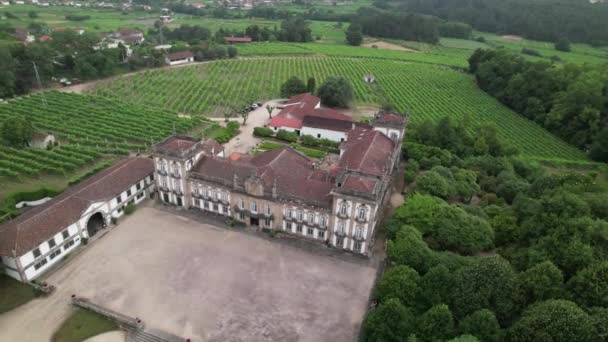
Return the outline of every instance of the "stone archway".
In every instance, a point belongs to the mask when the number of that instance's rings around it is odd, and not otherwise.
[[[96,213],[90,216],[87,222],[87,226],[86,227],[89,238],[93,237],[98,231],[104,228],[105,228],[105,221],[102,213],[100,212],[96,212]]]

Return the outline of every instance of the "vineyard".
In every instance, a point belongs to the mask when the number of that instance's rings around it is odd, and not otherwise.
[[[353,84],[356,104],[378,104],[385,98],[399,110],[409,112],[413,123],[426,119],[436,120],[446,114],[455,118],[468,118],[471,127],[488,122],[497,126],[500,136],[507,139],[522,151],[524,155],[538,159],[586,161],[584,153],[555,137],[539,126],[513,112],[479,89],[471,76],[451,68],[428,64],[366,58],[336,58],[312,57],[288,58],[265,58],[245,60],[226,60],[184,68],[146,71],[132,76],[101,82],[93,91],[99,95],[118,97],[132,102],[194,114],[218,114],[226,106],[242,101],[265,100],[278,97],[280,86],[288,77],[295,75],[305,79],[311,76],[316,78],[318,85],[329,75],[340,75],[350,79]],[[370,72],[376,77],[376,83],[370,84],[363,81],[363,76]]]
[[[173,130],[186,131],[198,123],[199,119],[186,119],[178,118],[176,113],[164,110],[155,110],[89,95],[82,95],[53,92],[18,98],[0,106],[0,124],[5,120],[16,115],[24,115],[39,132],[51,132],[62,141],[59,147],[48,150],[32,148],[18,149],[0,146],[0,176],[11,178],[49,174],[64,175],[89,164],[104,154],[127,154],[131,151],[140,151],[146,149],[152,142],[156,142],[170,134]]]

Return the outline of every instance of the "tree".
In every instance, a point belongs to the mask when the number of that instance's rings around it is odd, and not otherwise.
[[[468,335],[464,334],[466,335],[461,335],[450,340],[447,342],[480,342],[477,338],[471,335]]]
[[[272,112],[274,111],[275,107],[270,105],[269,103],[265,108],[266,108],[267,112],[268,112],[269,118],[270,120],[272,117]]]
[[[567,287],[570,291],[575,301],[580,305],[584,307],[601,306],[608,307],[608,261],[603,261],[591,265],[581,270],[568,282]]]
[[[228,46],[227,51],[228,57],[231,58],[235,58],[237,57],[238,51],[234,46]]]
[[[420,307],[429,307],[443,303],[447,303],[451,301],[451,297],[454,281],[452,272],[444,265],[439,265],[432,268],[423,276],[419,282],[419,287],[420,285],[422,295],[418,297],[422,299],[418,305]]]
[[[566,300],[555,300],[553,299],[532,305],[525,311],[520,319],[509,329],[506,340],[512,342],[525,342],[542,341],[563,342],[580,341],[578,342],[596,341],[596,331],[588,314],[586,313],[574,303]]]
[[[281,22],[281,28],[279,36],[279,40],[283,41],[292,42],[309,42],[313,40],[312,36],[312,32],[307,21],[303,18],[299,16],[291,16]]]
[[[400,265],[389,269],[385,272],[376,289],[377,296],[381,301],[385,301],[391,298],[399,299],[402,304],[406,306],[412,306],[415,302],[416,298],[420,291],[418,284],[419,276],[417,272],[408,266]]]
[[[14,61],[9,49],[0,49],[0,98],[12,97],[15,93],[15,86]]]
[[[364,324],[364,333],[367,341],[374,342],[397,342],[402,341],[412,333],[415,320],[414,316],[411,311],[402,304],[395,298],[391,298],[386,301],[381,303],[378,307],[370,312]]]
[[[347,108],[348,107],[353,98],[353,90],[349,81],[343,77],[329,76],[319,88],[317,94],[325,106]]]
[[[592,322],[596,328],[598,341],[608,342],[608,308],[602,307],[595,307],[588,310],[591,317]]]
[[[523,292],[527,303],[531,303],[537,301],[541,301],[554,298],[558,298],[562,295],[563,277],[562,273],[551,261],[546,261],[536,265],[520,274],[521,286]]]
[[[358,46],[362,43],[363,39],[362,29],[360,25],[355,23],[354,23],[350,25],[346,31],[346,40],[349,44],[354,46]]]
[[[295,76],[291,76],[286,82],[282,84],[281,89],[281,97],[286,98],[299,94],[306,92],[306,86],[302,80]]]
[[[387,255],[390,260],[398,264],[409,266],[421,273],[426,273],[434,264],[434,253],[423,240],[422,235],[415,227],[408,225],[403,225],[396,234],[395,238],[388,241],[387,246]]]
[[[5,120],[1,127],[0,135],[3,141],[10,146],[17,147],[23,147],[28,145],[31,140],[34,130],[30,120],[28,120],[25,116],[21,115],[16,115]]]
[[[454,336],[454,321],[451,313],[447,305],[443,304],[434,306],[423,314],[417,322],[417,335],[422,337],[423,341],[429,341],[434,342],[445,341]]]
[[[316,88],[316,79],[313,77],[309,77],[307,81],[307,92],[308,92],[312,94],[315,92]]]
[[[499,256],[483,257],[475,261],[472,265],[460,268],[454,275],[454,281],[453,296],[451,305],[457,317],[461,318],[481,309],[488,309],[494,312],[501,323],[510,321],[515,315],[519,309],[521,296],[516,272],[508,261]]]
[[[28,13],[28,17],[32,19],[38,18],[38,16],[37,12],[33,11],[29,11]]]
[[[593,137],[593,141],[590,148],[589,155],[594,161],[603,162],[608,162],[608,127],[605,127],[600,131]]]
[[[567,38],[563,37],[556,41],[554,45],[555,49],[559,51],[570,52],[571,50],[570,42]]]
[[[415,191],[419,192],[423,194],[427,194],[445,199],[449,196],[449,184],[447,180],[435,171],[426,171],[419,174],[416,179]]]
[[[459,324],[459,331],[464,334],[469,334],[477,337],[480,341],[489,342],[500,342],[502,335],[501,328],[493,312],[487,309],[481,309],[465,317]]]

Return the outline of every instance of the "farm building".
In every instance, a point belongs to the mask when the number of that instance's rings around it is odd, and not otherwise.
[[[69,188],[51,200],[28,210],[16,218],[0,226],[0,255],[6,274],[20,281],[26,282],[36,278],[70,253],[86,239],[90,238],[109,224],[112,218],[118,218],[124,214],[124,208],[130,204],[137,204],[154,190],[154,167],[152,159],[142,158],[127,158],[85,180],[77,185]]]
[[[177,65],[183,64],[190,63],[194,61],[194,56],[192,52],[190,51],[180,51],[182,52],[171,53],[167,55],[165,59],[166,63],[167,64],[172,66]]]
[[[320,107],[320,99],[308,93],[293,96],[285,103],[281,107],[281,111],[266,124],[276,131],[280,130],[284,130],[304,135],[310,135],[316,138],[322,138],[340,142],[346,140],[347,134],[355,125],[350,116],[331,109]]]
[[[55,136],[52,134],[46,134],[34,133],[29,143],[30,148],[31,147],[45,149],[50,145],[51,145],[55,144],[56,140]]]
[[[123,41],[127,43],[134,44],[140,44],[145,40],[143,32],[139,30],[135,29],[134,29],[124,28],[126,29],[121,29],[116,32],[113,33],[112,36]]]
[[[21,42],[25,44],[30,43],[35,41],[35,39],[34,35],[30,34],[30,32],[24,29],[15,29],[15,37]]]
[[[250,43],[252,42],[252,38],[248,37],[236,37],[233,36],[229,37],[224,37],[225,42],[231,44],[246,43]]]

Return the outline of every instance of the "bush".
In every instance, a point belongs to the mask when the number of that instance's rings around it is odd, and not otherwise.
[[[521,53],[523,54],[540,57],[541,56],[542,56],[540,52],[539,51],[527,48],[522,48]]]
[[[83,21],[87,20],[91,18],[89,15],[76,15],[72,14],[70,15],[65,15],[65,19],[71,21]]]
[[[279,130],[276,136],[277,139],[289,142],[296,142],[298,139],[298,135],[294,132],[289,132],[285,130]]]
[[[300,138],[302,145],[308,146],[317,147],[321,145],[320,140],[310,135],[302,135]]]
[[[125,207],[124,212],[126,215],[130,215],[135,212],[136,208],[135,204],[131,203]]]
[[[272,129],[265,127],[255,127],[254,130],[254,135],[260,137],[270,137],[274,135],[274,133]]]
[[[350,81],[342,77],[330,76],[325,81],[318,89],[318,97],[325,106],[347,108],[348,107],[353,98],[353,89]]]
[[[232,133],[235,134],[237,133],[239,128],[240,128],[240,125],[238,121],[229,121],[227,124],[226,128]]]

